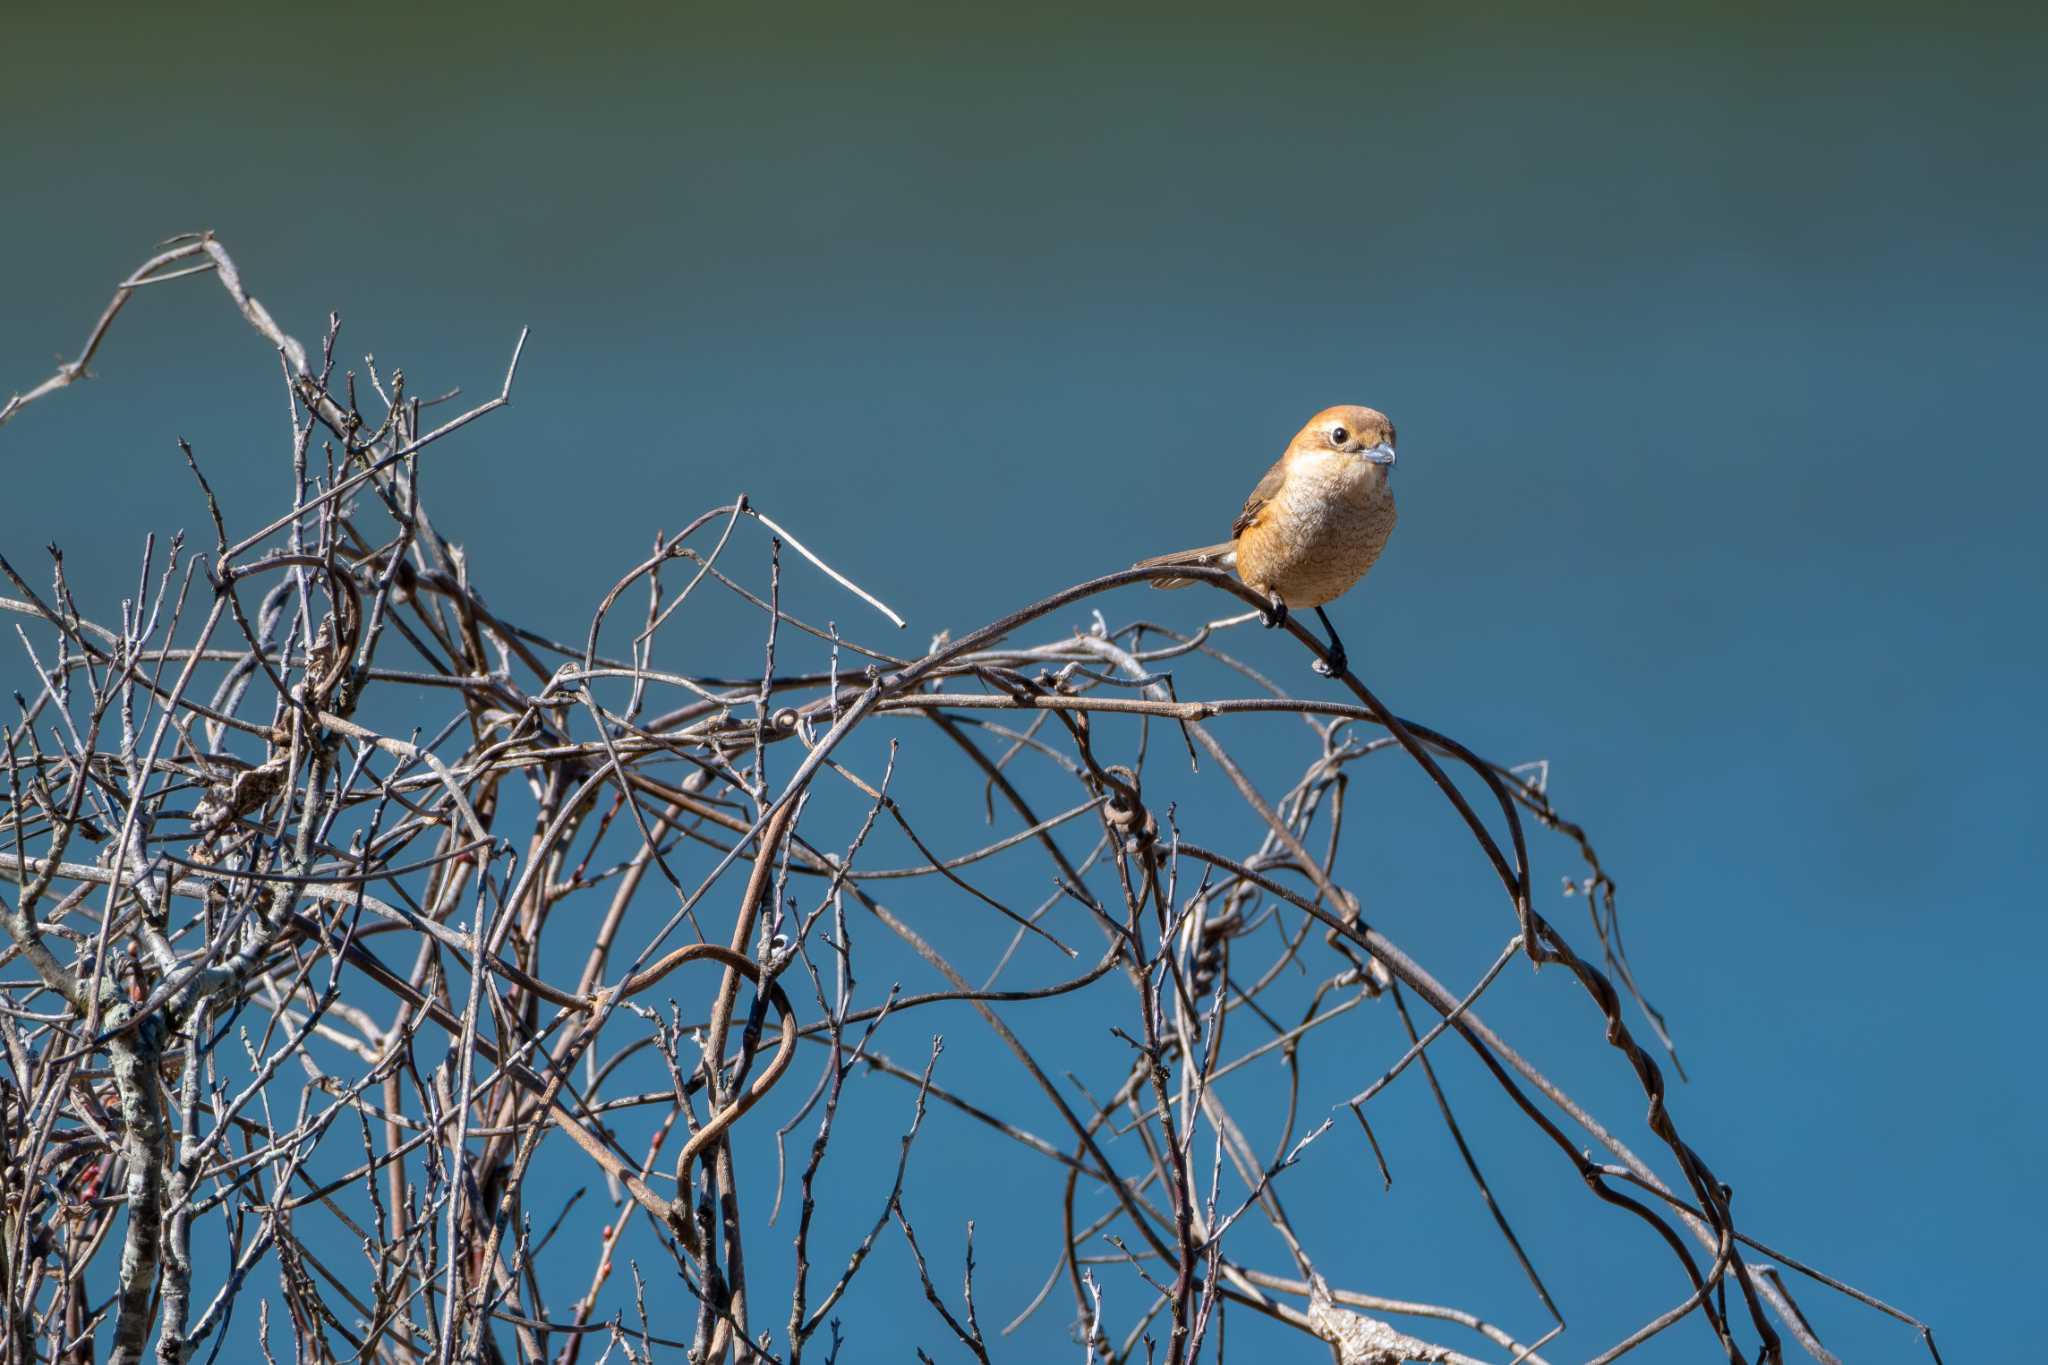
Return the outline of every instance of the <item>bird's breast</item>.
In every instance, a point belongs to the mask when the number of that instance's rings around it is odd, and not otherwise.
[[[1396,515],[1391,487],[1381,467],[1345,454],[1297,459],[1276,498],[1239,540],[1239,575],[1250,585],[1279,594],[1288,607],[1317,607],[1341,595],[1363,577],[1380,555],[1394,527]]]

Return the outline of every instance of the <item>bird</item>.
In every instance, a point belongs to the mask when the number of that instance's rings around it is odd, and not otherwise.
[[[1209,567],[1234,569],[1241,581],[1268,601],[1261,618],[1269,629],[1284,624],[1290,609],[1313,608],[1331,638],[1327,658],[1312,665],[1319,675],[1336,676],[1348,668],[1347,652],[1323,607],[1355,585],[1377,561],[1397,523],[1390,477],[1397,459],[1394,423],[1382,412],[1368,407],[1341,404],[1321,410],[1296,435],[1251,493],[1232,526],[1230,541],[1141,560],[1134,568]],[[1153,579],[1152,586],[1167,589],[1185,587],[1195,579],[1165,576]]]

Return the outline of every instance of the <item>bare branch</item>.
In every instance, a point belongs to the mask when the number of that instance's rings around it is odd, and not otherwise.
[[[1482,1146],[1529,1145],[1582,1197],[1573,1237],[1648,1235],[1664,1277],[1619,1342],[1571,1341],[1573,1355],[1607,1360],[1674,1328],[1734,1361],[1777,1359],[1781,1330],[1818,1361],[1834,1360],[1783,1281],[1791,1271],[1935,1344],[1918,1319],[1758,1241],[1666,1100],[1670,1040],[1625,959],[1616,894],[1587,833],[1551,803],[1543,766],[1482,757],[1441,728],[1395,714],[1352,672],[1333,696],[1295,697],[1229,652],[1264,602],[1222,569],[1128,569],[1075,584],[905,659],[832,625],[850,597],[901,627],[903,618],[742,497],[641,539],[569,644],[483,592],[451,530],[468,510],[422,497],[447,443],[510,404],[524,332],[494,396],[434,425],[403,371],[338,368],[333,318],[313,355],[249,295],[228,252],[207,234],[172,240],[120,284],[75,358],[0,409],[0,420],[80,379],[136,291],[209,273],[272,351],[290,422],[276,438],[290,496],[234,529],[187,449],[212,560],[147,539],[132,598],[82,602],[59,553],[36,583],[0,557],[25,682],[0,736],[0,1174],[0,1365],[90,1359],[271,1358],[273,1324],[302,1360],[558,1360],[691,1351],[699,1365],[879,1354],[835,1314],[921,1297],[968,1356],[985,1360],[974,1237],[996,1213],[1041,1229],[1045,1288],[998,1306],[1019,1331],[1064,1282],[1087,1360],[1271,1358],[1276,1334],[1342,1361],[1541,1362],[1569,1319],[1481,1168],[1466,1087],[1493,1088],[1512,1106]],[[1362,1199],[1391,1174],[1371,1121],[1391,1092],[1426,1083],[1454,1150],[1528,1281],[1511,1300],[1426,1303],[1348,1283],[1359,1262],[1303,1233],[1290,1207]],[[1450,931],[1487,971],[1456,992],[1364,914],[1374,888],[1348,819],[1391,763],[1420,774],[1499,899],[1458,908]],[[1633,1089],[1662,1173],[1487,1022],[1521,989],[1578,1023],[1586,1055]],[[789,1311],[762,1312],[748,1272],[781,1212],[787,1134],[814,1131],[799,1172]],[[928,1109],[951,1127],[943,1140],[1044,1197],[1004,1209],[985,1188],[914,1181]],[[931,1011],[993,1043],[990,1060],[944,1078],[890,1054],[908,1019]],[[1163,575],[1224,595],[1223,615],[1189,629],[1109,615]],[[1534,903],[1536,861],[1556,852],[1592,911],[1583,947]],[[957,1298],[937,1287],[912,1208],[968,1232]],[[833,1146],[857,1114],[901,1132],[893,1168]],[[757,612],[759,640],[724,653],[708,606]],[[821,1295],[811,1263],[848,1218],[860,1236]],[[1364,1181],[1313,1174],[1353,1129]],[[733,532],[746,517],[770,532],[764,571]],[[1531,1340],[1510,1328],[1533,1296],[1550,1324]],[[872,1255],[893,1220],[909,1263]],[[1096,614],[1078,635],[1052,623],[1082,602]],[[1504,971],[1518,957],[1553,969],[1519,982]],[[992,826],[969,840],[952,833],[966,810]],[[1290,622],[1307,657],[1327,659],[1322,641]],[[822,574],[782,573],[786,545]],[[1478,1062],[1455,1083],[1444,1047]]]

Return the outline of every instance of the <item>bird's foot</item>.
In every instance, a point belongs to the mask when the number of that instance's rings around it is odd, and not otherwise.
[[[1269,598],[1267,606],[1260,611],[1261,624],[1268,629],[1284,627],[1290,614],[1287,605],[1276,594]]]
[[[1324,677],[1334,677],[1343,675],[1348,670],[1348,655],[1340,648],[1328,656],[1327,660],[1319,658],[1312,663],[1312,668],[1315,673]]]

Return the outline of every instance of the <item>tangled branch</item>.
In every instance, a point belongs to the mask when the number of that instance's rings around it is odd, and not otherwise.
[[[265,1354],[277,1310],[300,1358],[577,1360],[591,1337],[629,1357],[800,1361],[834,1319],[881,1240],[901,1235],[932,1323],[981,1361],[997,1346],[977,1316],[971,1222],[960,1288],[943,1288],[917,1231],[907,1177],[928,1107],[944,1106],[1061,1182],[1050,1277],[1008,1331],[1066,1286],[1085,1359],[1221,1359],[1226,1314],[1251,1314],[1323,1344],[1341,1362],[1543,1360],[1567,1322],[1486,1181],[1434,1057],[1455,1039],[1516,1108],[1533,1140],[1669,1258],[1677,1300],[1588,1358],[1604,1362],[1693,1317],[1730,1362],[1780,1359],[1782,1330],[1817,1360],[1833,1360],[1785,1288],[1793,1271],[1932,1336],[1917,1320],[1753,1240],[1666,1101],[1662,1030],[1622,956],[1612,879],[1541,781],[1392,710],[1349,671],[1342,701],[1288,695],[1224,649],[1263,603],[1222,570],[1128,569],[1077,584],[905,658],[784,610],[784,550],[898,626],[891,609],[741,496],[657,540],[599,602],[580,641],[560,642],[492,606],[423,504],[417,474],[434,444],[512,402],[518,346],[497,396],[438,423],[399,375],[336,373],[333,319],[316,356],[280,330],[210,235],[176,239],[121,284],[77,359],[0,409],[0,420],[79,381],[117,313],[145,286],[209,271],[281,359],[293,405],[291,506],[233,536],[194,451],[185,451],[215,548],[145,545],[138,591],[111,617],[81,610],[59,553],[41,588],[0,558],[32,683],[5,732],[0,828],[3,1177],[0,1362],[156,1358],[167,1365],[218,1351],[245,1296]],[[1290,1218],[1282,1192],[1354,1197],[1303,1183],[1309,1151],[1355,1125],[1381,1166],[1372,1106],[1417,1070],[1544,1314],[1537,1331],[1509,1331],[1494,1313],[1343,1288]],[[1412,763],[1456,814],[1501,894],[1493,968],[1460,991],[1369,921],[1343,863],[1347,793],[1367,763]],[[1590,1005],[1584,1015],[1638,1087],[1654,1154],[1638,1154],[1488,1025],[1480,1004],[1517,956]],[[1102,1001],[1126,1062],[1101,1096],[1017,1029],[1022,1011],[1051,999]],[[898,1065],[881,1047],[913,1017],[966,1012],[1013,1058],[1008,1078]],[[1529,826],[1557,832],[1581,860],[1597,951],[1587,957],[1533,904]],[[636,1326],[598,1310],[628,1237],[659,1250],[693,1309],[688,1340],[656,1333],[635,1259]],[[909,1114],[892,1176],[820,1178],[843,1108],[859,1093]],[[536,1161],[558,1131],[604,1182],[613,1212],[595,1244],[567,1242]],[[1244,609],[1193,631],[1101,616],[1127,587],[1165,575],[1199,579]],[[784,1138],[808,1124],[784,1315],[764,1312],[745,1263],[781,1207]],[[762,622],[758,673],[691,672],[692,624],[713,592],[745,602]],[[1316,1094],[1301,1059],[1367,1011],[1402,1031],[1392,1065]],[[1241,716],[1270,756],[1300,749],[1299,776],[1263,791],[1212,723]],[[873,1220],[828,1286],[813,1266],[825,1203]],[[1203,788],[1237,812],[1215,835],[1190,836],[1164,793]],[[950,854],[929,831],[978,797],[999,836]],[[937,914],[985,916],[991,952],[965,962],[930,930]],[[1240,1099],[1250,1077],[1286,1094],[1281,1114]],[[1023,1124],[1034,1095],[1061,1126],[1047,1137]],[[1084,603],[1098,614],[1078,632],[1051,623]],[[899,969],[915,988],[862,986]]]

